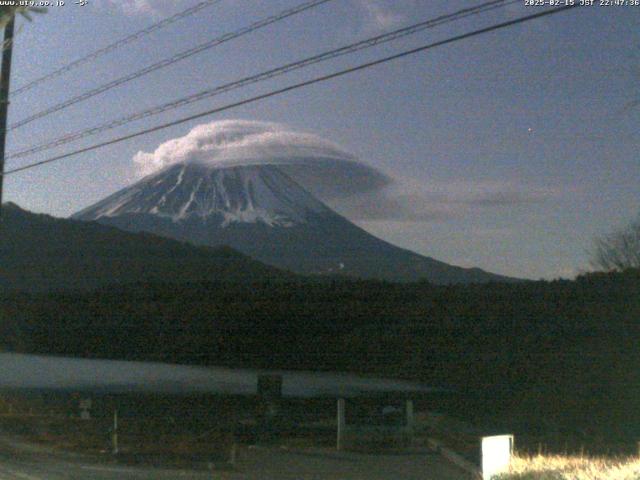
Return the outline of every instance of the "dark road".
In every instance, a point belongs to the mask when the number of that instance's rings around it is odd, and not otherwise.
[[[450,480],[465,479],[465,474],[439,456],[425,451],[394,455],[371,455],[351,453],[340,453],[330,450],[317,449],[291,450],[275,447],[251,447],[238,449],[237,465],[232,469],[208,470],[206,465],[200,465],[198,469],[191,470],[179,468],[148,466],[129,466],[116,463],[110,458],[91,457],[72,453],[55,452],[50,449],[3,438],[0,444],[0,480],[126,480],[179,479],[260,480],[312,480],[338,479],[345,480],[384,480],[401,478],[405,480]]]

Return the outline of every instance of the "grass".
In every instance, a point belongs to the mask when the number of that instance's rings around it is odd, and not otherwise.
[[[611,458],[599,457],[548,455],[522,456],[515,455],[512,460],[510,472],[493,478],[497,480],[640,480],[640,457],[627,457]]]

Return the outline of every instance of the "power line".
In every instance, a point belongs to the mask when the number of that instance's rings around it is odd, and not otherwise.
[[[224,34],[197,46],[150,65],[142,69],[97,87],[32,115],[10,125],[8,130],[12,130],[64,109],[133,80],[178,62],[209,49],[262,28],[269,25],[334,0],[311,0],[294,7],[283,11],[278,14],[265,18],[233,32]]]
[[[520,0],[494,0],[475,7],[463,9],[451,14],[445,15],[352,44],[332,50],[247,77],[170,102],[96,126],[77,132],[71,133],[39,145],[11,154],[6,158],[19,158],[75,141],[79,139],[111,129],[170,110],[190,104],[228,91],[272,78],[317,63],[368,48],[416,33],[424,29],[433,27],[469,16],[477,14],[518,2]]]
[[[153,127],[86,147],[7,171],[3,175],[8,175],[27,170],[111,145],[115,144],[207,116],[218,113],[282,94],[304,87],[339,77],[375,66],[434,48],[522,23],[532,20],[566,11],[579,6],[575,4],[547,10],[490,26],[443,40],[408,50],[373,61],[362,64],[309,80],[298,83],[273,91],[219,107]]]
[[[208,7],[221,2],[221,0],[205,0],[191,7],[164,19],[144,29],[138,31],[91,53],[59,68],[20,87],[11,92],[12,97],[18,95],[33,88],[43,82],[57,77],[123,46],[138,40],[151,33],[196,13]]]
[[[129,123],[156,115],[239,88],[270,79],[315,64],[402,38],[419,32],[423,30],[506,6],[522,0],[493,0],[474,7],[466,8],[450,14],[444,15],[373,37],[319,54],[222,85],[218,86],[169,102],[89,128],[62,136],[46,142],[8,155],[8,159],[19,158],[73,142]]]

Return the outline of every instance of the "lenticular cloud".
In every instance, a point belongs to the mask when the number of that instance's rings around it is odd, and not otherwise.
[[[196,126],[187,135],[163,143],[152,153],[138,152],[133,159],[141,175],[147,175],[176,163],[198,163],[217,168],[256,165],[276,165],[304,187],[324,199],[339,198],[378,190],[390,184],[392,180],[380,171],[364,164],[335,144],[312,134],[293,131],[282,124],[252,121],[227,120]]]

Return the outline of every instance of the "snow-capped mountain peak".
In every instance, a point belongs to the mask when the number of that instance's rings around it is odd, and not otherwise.
[[[375,237],[329,208],[300,185],[283,166],[265,163],[228,166],[215,166],[191,162],[171,165],[110,196],[73,216],[77,220],[94,221],[132,232],[147,232],[194,244],[215,247],[226,245],[267,264],[301,274],[336,274],[401,281],[426,279],[435,283],[480,282],[497,280],[502,278],[480,270],[455,267],[395,246]]]
[[[236,223],[261,223],[271,226],[289,227],[295,224],[304,223],[311,217],[332,212],[328,208],[274,165],[256,165],[216,168],[195,163],[173,165],[155,174],[148,176],[131,186],[117,192],[73,216],[85,220],[95,220],[132,214],[146,214],[170,219],[176,222],[189,219],[217,219],[223,227]]]

